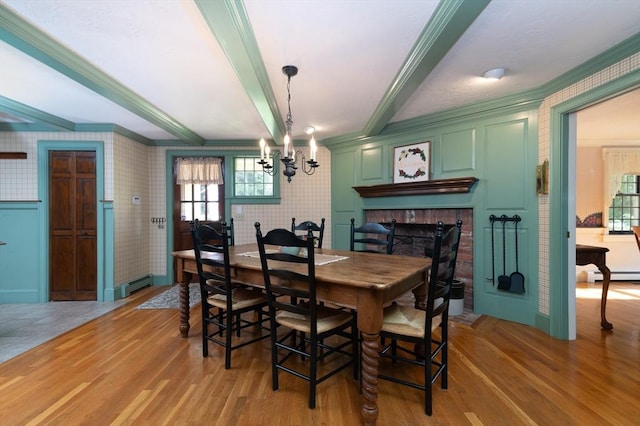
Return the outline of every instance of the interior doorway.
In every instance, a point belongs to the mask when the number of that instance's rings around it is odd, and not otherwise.
[[[601,194],[605,192],[599,185],[593,188],[593,181],[599,182],[604,178],[597,173],[604,173],[597,168],[603,168],[601,157],[603,148],[637,146],[640,136],[637,117],[640,94],[640,89],[620,92],[589,103],[567,116],[567,140],[568,144],[567,167],[568,171],[567,202],[567,216],[569,236],[568,240],[567,271],[567,304],[569,332],[569,339],[575,339],[577,335],[576,314],[577,304],[576,295],[579,290],[576,282],[584,282],[587,278],[579,278],[576,272],[575,251],[576,243],[607,247],[606,242],[592,243],[581,241],[580,231],[587,231],[588,224],[585,229],[575,227],[577,222],[590,222],[598,218],[598,212],[602,221],[606,216],[600,207],[593,212],[580,207],[580,203],[585,204],[584,191],[578,191],[578,175],[589,187],[589,195],[597,199],[599,205],[605,204]],[[578,154],[579,149],[590,152],[594,162],[586,161],[585,157]],[[608,223],[598,223],[598,230],[608,227]],[[589,167],[596,170],[584,170]]]

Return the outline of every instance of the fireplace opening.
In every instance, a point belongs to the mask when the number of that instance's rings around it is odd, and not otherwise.
[[[456,266],[455,279],[464,283],[464,308],[473,311],[473,208],[438,208],[436,209],[378,209],[365,211],[365,222],[375,222],[390,225],[393,219],[397,221],[394,242],[394,254],[421,257],[425,257],[425,250],[433,246],[435,227],[438,221],[442,221],[445,225],[445,230],[454,225],[458,219],[462,221],[462,231]],[[413,299],[413,295],[410,291],[405,297]]]

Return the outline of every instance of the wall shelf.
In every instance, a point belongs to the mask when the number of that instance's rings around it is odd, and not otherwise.
[[[28,155],[24,152],[0,152],[0,159],[26,159]]]
[[[352,187],[364,198],[381,197],[419,195],[432,195],[443,194],[466,193],[470,192],[473,186],[478,180],[478,178],[472,177],[445,179],[395,184],[387,184],[367,186],[356,186]]]

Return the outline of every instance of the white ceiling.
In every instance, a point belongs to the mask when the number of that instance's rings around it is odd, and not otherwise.
[[[440,2],[433,0],[246,0],[242,3],[229,0],[202,0],[198,2],[183,0],[0,0],[0,13],[9,9],[72,51],[67,59],[77,66],[95,66],[96,86],[64,70],[64,64],[51,67],[49,61],[0,38],[0,96],[76,124],[113,123],[152,140],[180,140],[182,134],[149,119],[145,112],[150,108],[166,123],[176,123],[204,140],[253,140],[273,134],[263,103],[275,98],[277,108],[270,118],[282,122],[286,113],[286,78],[281,71],[282,65],[296,64],[301,72],[291,80],[291,106],[296,136],[308,125],[316,126],[319,139],[380,130],[378,126],[538,88],[640,32],[640,0],[492,0],[452,46],[431,64],[428,58],[418,63],[422,70],[407,72],[406,67],[412,64],[416,40],[431,40],[420,33],[436,31],[429,22]],[[221,45],[205,9],[216,9],[220,3],[244,8],[260,54],[248,59],[263,67],[269,80],[258,96],[251,86],[260,73],[228,55],[238,54],[238,42],[223,37]],[[590,111],[614,110],[603,121],[609,125],[628,114],[636,119],[614,126],[622,138],[639,140],[640,97],[636,94],[619,97],[624,110],[595,105]],[[578,117],[581,128],[592,139],[603,129],[601,113],[585,112]],[[479,77],[486,70],[498,66],[506,68],[506,76],[493,84]],[[131,102],[108,95],[130,90],[134,99],[145,101],[141,113]],[[30,120],[29,116],[2,111],[0,102],[0,122]],[[383,109],[382,101],[390,100],[391,105]],[[382,110],[389,118],[379,118]],[[404,81],[405,77],[420,81]]]

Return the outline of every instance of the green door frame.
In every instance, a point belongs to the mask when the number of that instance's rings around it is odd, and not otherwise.
[[[569,207],[568,203],[569,195],[569,159],[571,155],[575,156],[575,152],[569,152],[569,119],[571,114],[591,105],[616,96],[640,86],[640,69],[629,73],[624,76],[556,105],[551,108],[550,134],[551,138],[550,167],[550,208],[549,246],[550,306],[549,333],[556,338],[565,339],[572,337],[569,333],[570,329],[569,312],[575,313],[575,307],[569,308],[570,299],[567,279],[569,268],[575,265],[569,265],[569,251],[567,233],[569,228],[568,223]]]
[[[44,236],[40,251],[42,262],[40,266],[42,268],[41,275],[44,278],[40,284],[39,291],[45,302],[49,300],[49,214],[49,165],[48,161],[49,151],[95,151],[96,155],[97,215],[97,301],[99,302],[115,300],[113,284],[114,256],[112,238],[105,240],[105,208],[111,210],[112,203],[104,201],[104,145],[102,141],[59,141],[39,140],[38,145],[38,194],[43,206],[40,214],[41,228]],[[106,288],[106,283],[111,283],[110,288]],[[111,246],[110,252],[107,246]]]

